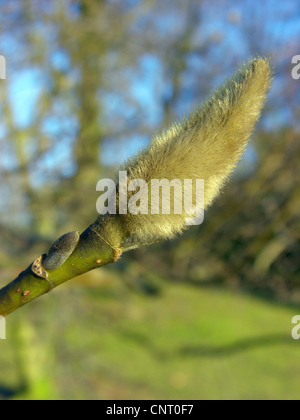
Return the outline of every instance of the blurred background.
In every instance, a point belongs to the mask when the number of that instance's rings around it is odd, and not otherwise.
[[[300,81],[292,78],[292,57],[300,54],[300,3],[296,0],[254,2],[250,0],[64,0],[1,0],[0,5],[0,54],[6,58],[6,80],[0,80],[0,236],[0,287],[5,285],[62,234],[71,230],[84,230],[96,217],[97,184],[98,179],[112,177],[124,159],[149,143],[152,135],[190,112],[233,72],[237,64],[259,55],[271,57],[275,76],[268,102],[245,155],[231,180],[206,216],[203,225],[192,228],[178,239],[128,253],[116,264],[94,271],[68,283],[8,317],[6,341],[0,341],[0,399],[299,399],[300,343],[291,339],[292,317],[300,313]]]

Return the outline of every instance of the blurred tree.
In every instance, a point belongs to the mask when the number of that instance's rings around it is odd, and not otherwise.
[[[161,268],[172,278],[191,279],[198,282],[207,281],[267,289],[286,297],[297,282],[299,266],[294,256],[298,250],[297,211],[298,172],[296,161],[298,154],[300,84],[291,78],[291,56],[298,54],[299,24],[299,1],[288,0],[284,3],[269,1],[254,6],[252,1],[223,0],[219,2],[188,0],[139,1],[125,0],[69,0],[62,2],[54,0],[13,0],[0,3],[0,47],[8,62],[7,81],[1,81],[1,102],[2,118],[0,130],[1,222],[0,227],[4,240],[0,247],[1,266],[5,267],[17,255],[22,265],[35,257],[37,243],[48,243],[59,234],[76,227],[83,228],[95,215],[96,181],[113,173],[108,157],[117,163],[139,146],[148,142],[151,134],[188,112],[231,72],[236,63],[258,54],[271,55],[276,75],[270,100],[256,135],[254,145],[250,147],[237,174],[235,187],[225,192],[199,230],[186,234],[184,242],[161,245],[166,254],[165,265],[155,257],[155,249],[135,252],[134,258]]]

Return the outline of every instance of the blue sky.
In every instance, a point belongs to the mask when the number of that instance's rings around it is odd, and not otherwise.
[[[138,69],[127,69],[130,89],[130,94],[142,107],[143,115],[148,127],[153,127],[153,130],[160,125],[162,113],[161,104],[156,92],[163,92],[168,96],[168,84],[163,75],[163,64],[155,55],[145,54],[139,58]],[[10,53],[7,58],[7,83],[10,101],[12,106],[15,123],[19,128],[28,128],[32,123],[40,94],[47,89],[47,78],[45,73],[34,66],[18,70],[10,64]],[[46,133],[58,138],[44,163],[46,172],[51,172],[52,169],[60,166],[62,162],[69,162],[64,169],[64,175],[68,176],[76,169],[72,164],[72,147],[76,138],[76,121],[52,118],[48,118],[43,127]],[[214,46],[214,54],[222,59],[222,51],[227,53],[231,48],[233,55],[243,57],[244,40],[241,36],[237,25],[228,25],[227,12],[214,15],[214,8],[208,9],[205,24],[205,31],[207,35],[216,33],[227,34],[222,42]],[[138,133],[129,137],[123,136],[120,142],[114,143],[110,137],[105,138],[100,157],[103,165],[117,165],[138,149],[146,145],[149,141],[149,136]],[[122,102],[122,95],[118,95],[115,91],[107,92],[101,92],[101,101],[105,104],[104,119],[113,121],[115,113],[121,109],[124,115],[124,125],[130,120],[135,111]],[[266,30],[272,32],[281,31],[281,39],[283,43],[300,32],[300,15],[296,15],[283,25],[282,22],[276,21],[271,22],[266,20]],[[51,65],[58,69],[68,69],[69,65],[68,58],[62,50],[54,50],[50,57]],[[288,110],[280,109],[276,113],[264,120],[267,127],[274,127],[274,123],[281,124],[289,118]],[[178,113],[180,117],[189,112],[195,100],[187,97],[181,103]],[[5,47],[2,41],[3,51],[17,51],[18,47],[9,37],[5,41]],[[283,13],[294,5],[293,1],[289,0],[285,4],[276,6],[279,14],[281,8]],[[176,25],[176,13],[169,15],[166,33],[170,27]],[[220,74],[214,69],[216,85],[227,76],[220,70]],[[255,157],[255,152],[250,150],[246,158],[252,161]],[[201,66],[207,71],[206,64],[199,59],[194,65]],[[62,135],[61,131],[69,131],[75,133],[72,135]],[[157,22],[163,26],[166,22],[162,19]],[[13,155],[10,164],[14,164]],[[199,97],[199,103],[204,99]],[[276,89],[276,80],[273,89]],[[43,175],[38,178],[43,180]],[[10,162],[7,157],[7,165]],[[186,94],[190,95],[188,89]]]

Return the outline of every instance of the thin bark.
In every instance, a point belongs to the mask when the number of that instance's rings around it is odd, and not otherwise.
[[[107,264],[115,262],[118,258],[120,253],[118,249],[114,249],[89,227],[80,237],[78,244],[74,251],[66,261],[62,265],[55,269],[46,273],[43,277],[35,273],[34,262],[13,281],[4,288],[0,290],[0,315],[4,317],[40,296],[52,290],[63,283],[71,279],[84,273]]]

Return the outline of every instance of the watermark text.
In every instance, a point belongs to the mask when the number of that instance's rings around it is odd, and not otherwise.
[[[296,64],[295,65],[292,70],[291,74],[293,79],[295,80],[299,80],[300,78],[300,55],[296,55],[292,58],[291,62],[292,64]]]
[[[4,317],[2,316],[0,316],[0,340],[2,340],[6,339],[6,321]]]
[[[4,80],[5,78],[6,80],[6,60],[4,56],[0,55],[0,79]]]
[[[119,179],[118,186],[112,179],[102,179],[97,184],[96,190],[103,193],[98,199],[96,205],[98,213],[102,215],[107,214],[131,214],[135,215],[139,214],[166,215],[172,214],[179,215],[184,214],[186,225],[200,225],[204,219],[204,180],[200,179],[184,179],[183,182],[179,179],[167,180],[169,179],[152,179],[147,182],[142,179],[135,179],[128,181],[128,176],[127,171],[119,171]]]

